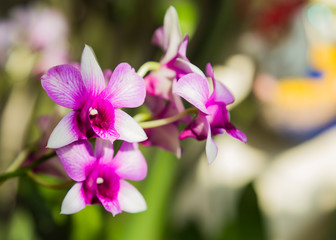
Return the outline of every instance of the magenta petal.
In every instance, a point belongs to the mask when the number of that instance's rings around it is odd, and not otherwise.
[[[181,97],[175,94],[172,94],[172,96],[170,100],[170,102],[172,106],[172,110],[177,112],[175,114],[180,113],[184,112],[185,108],[183,104],[183,102]],[[183,123],[185,119],[189,119],[190,116],[186,116],[188,117],[181,119],[181,120]],[[169,110],[171,111],[170,108]]]
[[[69,144],[81,138],[85,138],[85,137],[80,131],[78,127],[77,120],[77,111],[72,111],[69,113],[60,121],[51,134],[48,141],[47,147],[50,148],[59,148]]]
[[[113,145],[110,141],[99,138],[96,139],[95,150],[95,155],[97,159],[100,159],[100,163],[106,164],[112,161],[114,152]]]
[[[214,161],[216,157],[218,152],[218,148],[216,144],[213,139],[212,139],[210,126],[208,126],[208,134],[206,142],[206,153],[209,164],[210,164]]]
[[[122,140],[129,142],[139,142],[143,141],[147,139],[147,137],[144,131],[141,127],[133,118],[123,111],[119,109],[115,109],[115,128],[119,134],[120,135],[119,139]]]
[[[84,181],[95,165],[96,160],[93,154],[92,146],[88,140],[80,140],[61,148],[57,149],[56,152],[60,159],[67,174],[74,180],[78,182],[80,181]]]
[[[62,106],[72,109],[80,109],[85,99],[82,97],[86,95],[86,92],[80,72],[74,67],[70,65],[61,65],[51,68],[46,74],[42,76],[41,81],[42,86],[45,90],[50,98],[56,103]]]
[[[106,69],[105,71],[104,69],[103,75],[104,73],[105,82],[106,86],[107,86],[109,82],[112,75],[112,72],[114,72],[110,69]]]
[[[97,193],[97,196],[99,200],[104,207],[106,211],[111,212],[113,216],[114,216],[122,212],[122,211],[117,200],[112,200],[108,198],[107,198],[99,193]]]
[[[165,67],[161,67],[158,71],[153,71],[145,77],[145,80],[147,95],[159,96],[168,100],[171,93],[172,83],[172,78],[173,80],[176,76],[176,75],[175,71]]]
[[[213,86],[214,90],[211,96],[213,102],[223,102],[227,105],[233,103],[234,101],[234,97],[230,91],[220,82],[216,80],[215,81],[214,73],[212,67],[210,63],[208,63],[206,67],[206,75],[212,79]]]
[[[179,48],[178,53],[182,58],[186,58],[187,44],[188,46],[189,37],[190,36],[186,35],[183,41],[180,45]]]
[[[162,48],[163,50],[164,48],[164,44],[163,46],[164,38],[163,40],[164,36],[164,31],[163,27],[159,27],[161,28],[156,29],[153,36],[152,41],[152,43]]]
[[[225,129],[228,134],[233,137],[243,142],[246,142],[247,141],[247,137],[243,132],[238,129],[230,122],[229,122],[225,124]]]
[[[230,91],[220,82],[215,80],[214,82],[215,82],[216,87],[214,91],[214,101],[219,102],[223,102],[227,105],[233,103],[234,101],[234,97]]]
[[[111,103],[109,101],[102,99],[98,99],[97,101],[92,104],[91,109],[89,113],[89,117],[92,129],[93,129],[94,133],[98,135],[99,137],[112,142],[117,139],[119,138],[119,134],[117,132],[115,128],[115,110]]]
[[[157,146],[162,148],[173,153],[179,158],[181,157],[181,149],[179,141],[179,132],[177,126],[173,124],[169,124],[161,127],[149,129],[145,130],[148,136],[148,141],[141,143],[145,146]]]
[[[184,139],[190,137],[194,138],[198,140],[203,140],[207,138],[208,132],[208,128],[209,124],[205,114],[199,113],[199,115],[182,131],[179,137],[180,139]]]
[[[85,201],[85,197],[82,186],[82,183],[76,183],[68,192],[64,199],[62,203],[61,212],[61,214],[72,214],[77,212],[83,209],[86,205]]]
[[[117,132],[114,128],[104,129],[93,126],[94,127],[92,127],[95,133],[101,138],[113,142],[117,139],[119,138],[119,134]]]
[[[129,183],[123,180],[120,180],[120,188],[118,198],[119,204],[122,211],[133,213],[144,211],[148,208],[147,207],[145,200],[139,191],[133,186]]]
[[[120,187],[120,179],[119,177],[110,166],[102,164],[100,164],[99,167],[99,178],[97,178],[97,191],[96,193],[97,197],[106,210],[110,212],[114,215],[115,215],[122,212],[119,206],[118,200],[117,200]]]
[[[209,62],[206,66],[206,76],[211,78],[214,79],[215,79],[214,74],[213,68],[212,67],[210,63]]]
[[[247,136],[241,131],[234,126],[230,121],[230,116],[228,111],[223,111],[224,123],[224,127],[223,127],[228,134],[233,137],[243,142],[246,142],[247,140]]]
[[[212,129],[213,128],[224,128],[226,123],[229,122],[229,113],[227,109],[225,104],[224,103],[222,104],[212,104],[207,106],[207,110],[209,111],[209,115],[206,116],[207,119]]]
[[[104,96],[109,99],[115,108],[124,107],[131,107],[129,108],[137,107],[143,104],[145,98],[146,92],[146,88],[145,84],[144,79],[139,76],[129,64],[125,63],[122,63],[117,66],[113,72],[109,83],[107,88],[104,92]]]
[[[193,132],[191,128],[187,128],[185,129],[180,133],[179,138],[181,140],[188,138],[191,138],[189,137],[197,139],[197,135]]]
[[[205,105],[207,103],[209,96],[209,86],[207,80],[198,74],[194,73],[192,73],[184,76],[179,79],[177,83],[176,81],[173,86],[173,93],[174,93],[182,97],[201,111],[207,114],[208,112]]]
[[[203,77],[203,78],[207,78],[206,77],[202,71],[196,66],[190,62],[186,59],[179,57],[178,57],[173,64],[173,67],[179,70],[179,72],[184,73],[179,75],[182,75],[179,77],[181,77],[186,74],[191,73],[196,73]]]
[[[93,50],[88,46],[86,44],[82,54],[81,63],[81,72],[84,83],[85,86],[88,92],[89,93],[93,96],[97,96],[105,87],[105,81],[103,73],[96,59]]]
[[[134,143],[130,143],[124,142],[121,146],[118,152],[113,160],[112,165],[119,177],[123,179],[127,179],[137,181],[141,180],[145,178],[147,174],[147,164],[145,159],[141,152],[138,148],[138,144]]]

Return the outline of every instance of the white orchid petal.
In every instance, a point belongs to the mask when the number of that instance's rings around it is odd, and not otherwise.
[[[148,208],[147,207],[145,200],[139,191],[133,186],[129,183],[121,179],[120,184],[120,188],[118,198],[119,203],[121,210],[131,213],[135,213],[139,212],[144,211]]]

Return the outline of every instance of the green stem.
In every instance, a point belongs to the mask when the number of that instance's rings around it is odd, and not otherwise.
[[[23,161],[26,157],[28,153],[25,149],[14,161],[10,167],[8,168],[6,172],[0,175],[0,185],[8,179],[28,174],[37,182],[38,182],[42,179],[38,180],[34,176],[32,177],[32,173],[28,172],[33,169],[40,164],[56,155],[55,151],[43,156],[32,163],[24,167],[19,168]],[[188,115],[188,114],[197,113],[198,109],[194,107],[187,109],[183,112],[174,116],[162,119],[155,120],[143,122],[140,122],[139,125],[144,129],[160,127],[174,122]],[[42,185],[50,187],[47,183],[42,183]],[[63,188],[65,185],[59,185]]]
[[[57,190],[67,188],[73,185],[74,183],[73,179],[62,183],[56,184],[54,184],[47,182],[41,178],[31,170],[30,169],[27,173],[27,174],[32,180],[41,185],[48,188]]]
[[[28,171],[35,168],[37,166],[47,160],[55,156],[56,156],[56,152],[52,152],[48,154],[43,156],[30,164],[24,167],[19,168],[15,170],[10,171],[0,175],[0,185],[8,179],[20,176],[27,174]]]
[[[134,120],[138,122],[143,122],[151,119],[151,118],[150,114],[146,113],[139,113],[134,116],[133,117]]]
[[[145,63],[139,68],[138,72],[137,70],[137,74],[143,77],[150,71],[157,70],[160,68],[160,63],[152,61],[150,61]]]
[[[10,165],[6,170],[5,173],[14,171],[19,168],[26,159],[29,153],[29,149],[27,148],[23,150],[22,150]]]
[[[153,128],[163,126],[174,122],[180,119],[181,119],[189,114],[198,112],[198,109],[194,107],[186,109],[184,112],[183,112],[174,116],[162,119],[155,120],[143,122],[140,122],[139,125],[144,129]]]

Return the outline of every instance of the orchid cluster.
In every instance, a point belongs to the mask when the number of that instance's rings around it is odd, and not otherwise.
[[[231,123],[227,106],[234,101],[234,97],[224,85],[216,80],[211,65],[207,65],[205,74],[188,60],[186,53],[188,42],[188,36],[182,38],[176,10],[170,6],[165,16],[163,26],[154,32],[153,42],[164,50],[164,54],[159,62],[147,62],[137,72],[127,63],[121,63],[113,70],[102,71],[96,59],[93,50],[86,45],[82,55],[80,67],[68,64],[53,67],[41,78],[42,86],[52,100],[58,105],[72,109],[58,124],[51,134],[47,147],[55,149],[68,175],[76,182],[63,201],[61,213],[72,214],[91,204],[101,204],[108,211],[115,215],[122,212],[139,212],[146,209],[146,203],[139,191],[124,179],[138,181],[144,179],[147,173],[147,163],[139,148],[138,143],[148,146],[157,146],[181,156],[180,140],[191,137],[200,140],[206,140],[206,154],[210,164],[216,159],[217,147],[213,139],[214,135],[227,133],[245,143],[247,137]],[[122,109],[127,108],[137,108],[144,104],[151,113],[147,116],[140,114],[133,118]],[[121,140],[122,144],[116,153],[114,144],[116,140]],[[185,108],[183,98],[187,103],[193,107]],[[93,152],[92,142],[96,146]],[[88,141],[93,138],[97,140]]]

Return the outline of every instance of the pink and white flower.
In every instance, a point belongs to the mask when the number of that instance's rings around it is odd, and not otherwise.
[[[197,67],[190,63],[186,56],[188,38],[187,34],[183,40],[182,36],[177,13],[174,7],[170,7],[167,11],[164,18],[164,25],[156,30],[153,37],[153,43],[158,46],[165,52],[160,62],[160,67],[158,70],[152,71],[145,77],[147,95],[146,100],[146,104],[152,112],[152,118],[155,119],[167,118],[180,113],[185,110],[180,97],[172,93],[173,82],[177,80],[182,76],[188,73],[195,72],[203,74]],[[177,122],[158,128],[154,128],[146,130],[149,139],[143,144],[158,146],[175,154],[179,157],[181,152],[178,136],[179,135],[178,122]]]
[[[226,132],[230,135],[244,142],[247,140],[246,135],[234,126],[229,120],[230,116],[226,106],[234,101],[234,97],[224,85],[215,80],[213,70],[209,63],[206,68],[206,76],[212,79],[213,91],[210,95],[210,90],[209,83],[205,77],[196,73],[190,73],[180,78],[173,86],[173,92],[180,96],[200,110],[196,118],[192,120],[190,124],[180,133],[180,139],[184,139],[190,137],[196,138],[198,140],[202,140],[206,139],[206,152],[209,163],[212,163],[215,159],[218,151],[217,146],[212,138],[213,135],[221,134]]]
[[[111,75],[107,85],[104,76],[104,75],[90,47],[85,46],[81,60],[81,66],[80,70],[68,64],[56,66],[52,68],[41,78],[43,87],[49,96],[55,103],[73,110],[64,117],[56,127],[50,136],[47,147],[52,148],[58,148],[71,143],[79,139],[85,139],[93,137],[99,137],[112,142],[117,139],[124,140],[128,142],[139,142],[147,139],[145,132],[133,118],[118,108],[134,108],[143,104],[146,93],[144,80],[138,75],[130,65],[126,63],[122,63],[117,66]]]
[[[124,179],[138,181],[144,179],[147,173],[147,166],[146,161],[143,156],[136,143],[130,143],[124,142],[117,153],[114,157],[113,144],[109,141],[97,139],[94,153],[91,145],[88,140],[81,140],[58,149],[56,151],[61,160],[65,170],[70,177],[77,182],[69,191],[63,201],[61,209],[61,214],[71,214],[79,211],[86,207],[86,205],[97,204],[103,205],[106,210],[110,212],[115,216],[123,211],[134,213],[146,210],[146,203],[143,197],[139,191]]]
[[[160,69],[153,71],[145,77],[147,94],[148,93],[152,95],[161,97],[167,100],[171,100],[172,84],[174,80],[179,78],[187,73],[193,72],[193,66],[187,58],[186,53],[189,38],[187,34],[183,40],[182,36],[177,13],[174,7],[169,7],[164,18],[164,25],[156,30],[153,37],[153,43],[158,46],[165,52],[160,62]]]

